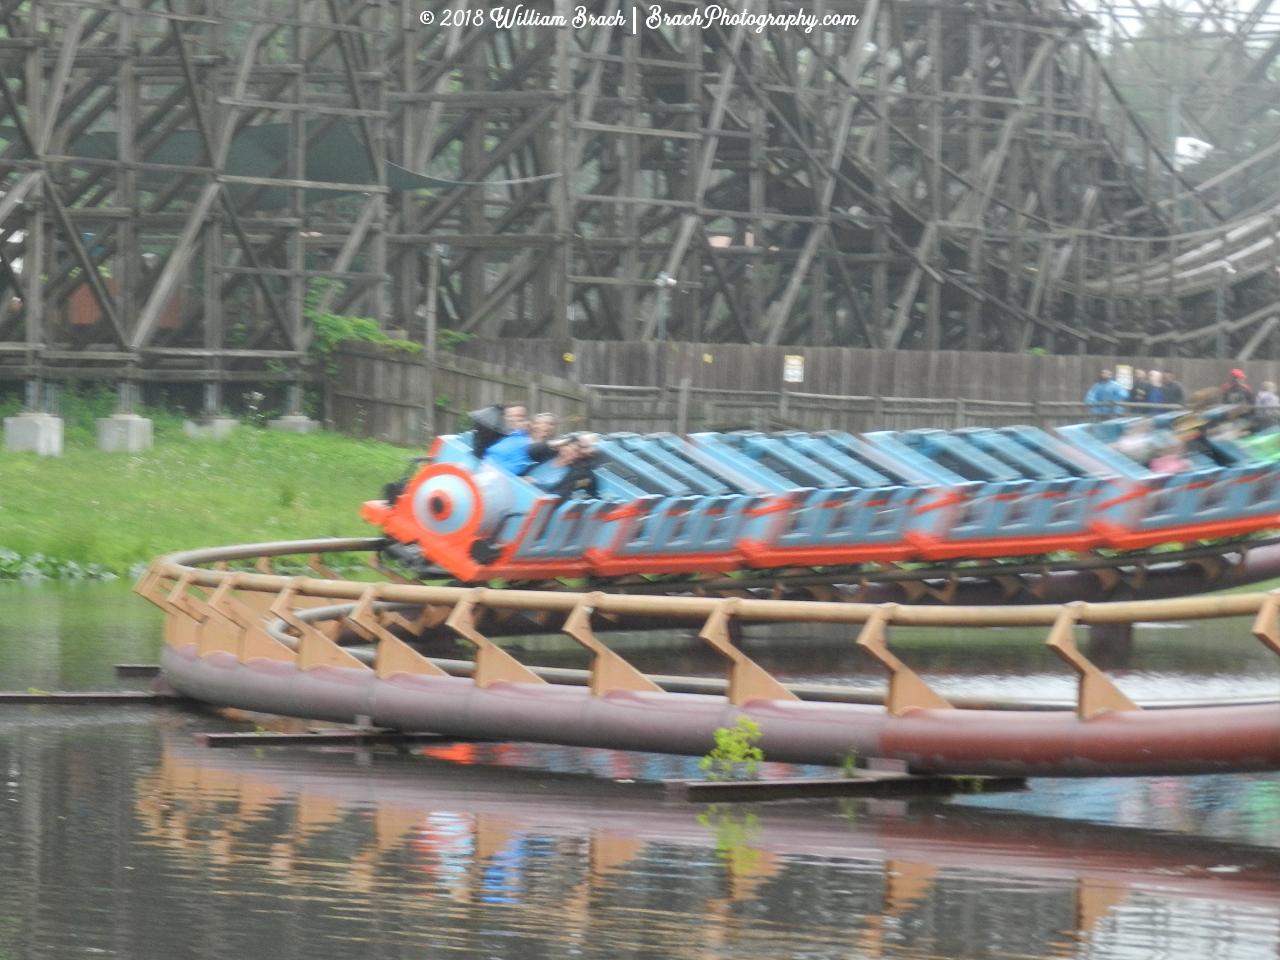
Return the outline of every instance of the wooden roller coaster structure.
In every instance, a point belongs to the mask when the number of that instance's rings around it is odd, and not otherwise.
[[[0,379],[203,383],[207,412],[220,410],[223,388],[234,382],[301,384],[311,376],[312,310],[367,316],[420,342],[433,323],[477,335],[830,344],[893,348],[1202,355],[1275,357],[1279,214],[1269,71],[1280,48],[1266,0],[1246,11],[1220,0],[1185,18],[1188,43],[1217,49],[1171,60],[1206,64],[1198,77],[1148,79],[1189,94],[1171,103],[1167,130],[1130,104],[1119,75],[1132,21],[1106,35],[1077,5],[1049,0],[954,4],[841,1],[811,30],[724,24],[634,24],[618,0],[587,0],[582,30],[569,25],[578,5],[558,0],[537,12],[566,20],[504,27],[492,4],[463,0],[145,0],[116,4],[37,0],[0,3]],[[1181,127],[1217,141],[1222,156],[1187,171],[1170,149]],[[741,10],[754,16],[790,14],[778,0],[746,0]]]

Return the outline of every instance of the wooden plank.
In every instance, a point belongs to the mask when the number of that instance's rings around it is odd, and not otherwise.
[[[29,690],[25,691],[0,691],[0,704],[102,705],[170,704],[188,699],[180,695],[143,691],[47,691]]]
[[[834,797],[903,797],[948,795],[969,789],[967,782],[955,777],[866,772],[854,777],[801,778],[754,780],[693,781],[673,780],[663,781],[667,797],[694,802],[737,802]],[[1026,789],[1025,778],[1005,778],[985,777],[981,779],[981,793],[1004,792]]]
[[[193,735],[193,740],[198,746],[216,748],[283,746],[330,746],[339,745],[360,746],[458,742],[459,738],[430,733],[406,733],[390,730],[331,729],[319,728],[307,733],[247,732],[202,732]]]

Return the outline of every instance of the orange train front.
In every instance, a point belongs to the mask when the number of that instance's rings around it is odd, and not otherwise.
[[[614,434],[600,442],[596,472],[601,499],[561,499],[547,495],[526,480],[473,456],[468,434],[439,437],[425,463],[402,485],[390,485],[388,499],[365,502],[361,513],[395,541],[389,551],[421,576],[448,574],[464,582],[677,573],[723,573],[746,569],[1038,555],[1057,550],[1140,549],[1162,543],[1235,536],[1280,526],[1280,465],[1258,456],[1280,439],[1274,426],[1245,442],[1206,439],[1182,473],[1158,474],[1112,449],[1126,422],[1115,420],[1045,431],[1027,426],[867,433],[702,433],[689,436]],[[1172,429],[1172,414],[1153,419],[1155,444]]]

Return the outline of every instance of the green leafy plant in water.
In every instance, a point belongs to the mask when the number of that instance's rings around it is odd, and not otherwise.
[[[25,555],[0,546],[0,580],[116,580],[116,572],[104,566],[94,563],[82,563],[66,559],[49,557],[39,552]]]
[[[851,826],[855,825],[862,811],[863,806],[865,802],[861,800],[852,798],[844,798],[837,801],[837,808],[839,816],[848,822]]]
[[[760,834],[759,818],[753,813],[747,812],[740,818],[733,808],[713,804],[697,817],[697,823],[715,832],[717,855],[728,864],[731,871],[737,875],[750,875],[759,860],[761,851],[750,845]]]
[[[842,775],[847,778],[855,778],[859,775],[858,770],[858,765],[859,755],[856,749],[851,748],[843,759],[841,767]]]
[[[699,768],[708,774],[708,778],[714,780],[745,779],[754,778],[764,757],[762,750],[755,745],[762,735],[759,725],[746,716],[739,716],[734,728],[717,728],[714,733],[716,745],[699,763]]]

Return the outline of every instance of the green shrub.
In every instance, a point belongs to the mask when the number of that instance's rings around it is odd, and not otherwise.
[[[716,745],[699,763],[699,768],[708,774],[709,779],[717,780],[754,778],[758,774],[759,765],[764,759],[763,752],[754,744],[762,737],[759,725],[746,716],[739,716],[734,728],[718,728],[714,733]]]

